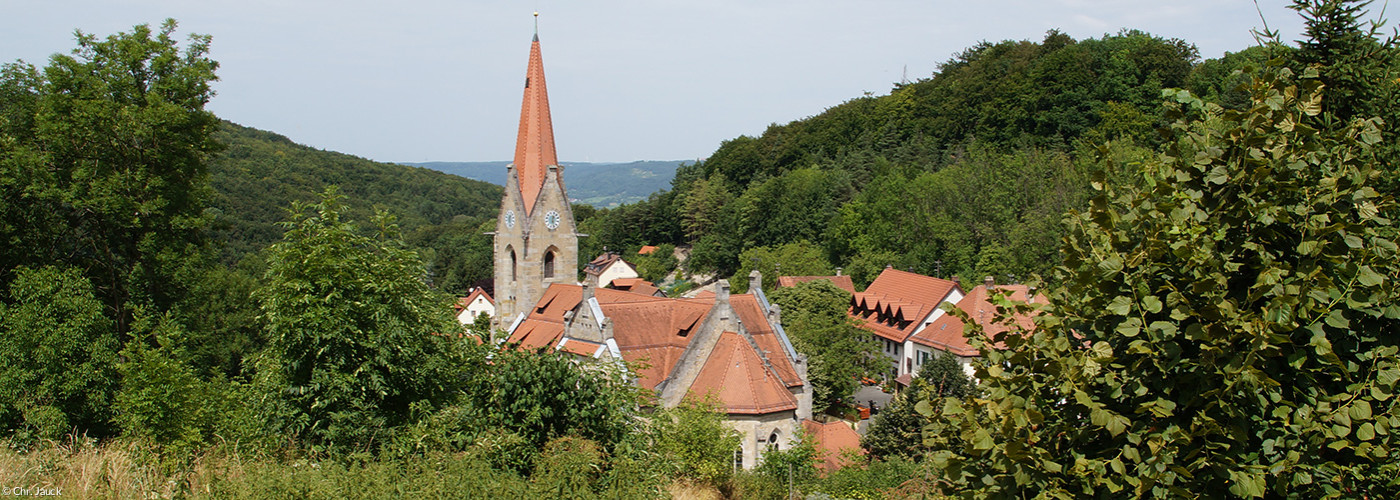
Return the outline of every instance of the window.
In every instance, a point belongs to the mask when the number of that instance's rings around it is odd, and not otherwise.
[[[544,278],[554,278],[555,259],[554,252],[550,251],[547,251],[544,258]]]
[[[743,460],[743,452],[742,448],[734,450],[733,459],[733,468],[736,470],[743,469],[744,465]]]
[[[770,435],[768,439],[767,446],[768,451],[773,451],[779,448],[778,440],[779,442],[779,432],[775,429]]]
[[[511,274],[510,279],[513,281],[517,280],[517,258],[513,248],[508,247],[509,254],[510,258],[510,270]]]
[[[921,366],[929,361],[930,355],[928,352],[920,351],[918,353],[918,365]]]

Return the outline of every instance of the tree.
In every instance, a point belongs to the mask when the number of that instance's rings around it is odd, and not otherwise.
[[[631,430],[634,417],[642,400],[629,371],[612,364],[584,365],[559,353],[525,352],[508,349],[494,354],[490,369],[473,381],[466,393],[468,403],[479,419],[486,424],[521,436],[536,449],[555,438],[574,435],[595,441],[610,449]]]
[[[741,436],[724,423],[725,417],[721,407],[712,400],[699,401],[688,398],[675,408],[658,410],[651,420],[652,424],[650,431],[654,440],[654,449],[658,461],[666,466],[666,474],[715,485],[723,483],[731,474],[734,461],[734,453],[741,447]]]
[[[1000,335],[1006,350],[984,348],[977,374],[987,398],[928,400],[919,404],[926,413],[943,408],[924,436],[953,484],[974,496],[1073,496],[1107,492],[1121,496],[1396,497],[1393,431],[1400,418],[1394,395],[1400,372],[1396,279],[1400,277],[1394,199],[1374,190],[1379,119],[1359,119],[1334,130],[1303,126],[1322,109],[1321,85],[1312,71],[1295,78],[1287,69],[1268,68],[1250,83],[1251,107],[1229,112],[1178,90],[1166,91],[1173,140],[1159,159],[1140,168],[1141,186],[1118,186],[1095,178],[1096,195],[1087,214],[1073,214],[1065,245],[1064,284],[1034,332]],[[1029,305],[999,304],[1025,313]]]
[[[763,289],[771,291],[775,288],[778,276],[795,276],[830,275],[833,271],[832,267],[822,254],[821,248],[803,240],[772,247],[758,247],[750,248],[739,255],[739,266],[731,281],[734,293],[744,293],[748,291],[748,276],[754,270],[759,270],[763,276]]]
[[[83,270],[120,335],[128,331],[134,305],[148,304],[165,311],[184,293],[180,274],[199,261],[206,221],[206,160],[219,146],[210,138],[219,121],[203,108],[211,97],[217,63],[207,57],[210,37],[194,34],[182,51],[173,37],[176,22],[167,19],[156,33],[146,24],[104,39],[78,32],[78,48],[70,55],[54,55],[42,72],[24,63],[8,65],[0,73],[0,104],[6,118],[0,126],[0,220],[0,286],[13,279],[16,266],[60,262]]]
[[[915,408],[919,401],[947,398],[961,399],[974,394],[975,384],[968,379],[961,364],[953,355],[938,355],[923,366],[908,388],[896,396],[888,407],[878,413],[869,431],[862,439],[862,445],[875,460],[896,457],[920,461],[928,448],[923,445],[922,434],[924,426],[930,423],[931,419],[922,415]]]
[[[859,387],[859,377],[877,372],[884,363],[871,333],[857,326],[847,314],[851,297],[849,293],[824,280],[816,280],[773,291],[768,297],[782,309],[782,324],[797,351],[808,356],[808,375],[813,387],[813,411],[819,413],[852,395]]]
[[[112,321],[102,313],[101,303],[95,297],[91,283],[77,269],[52,267],[33,269],[23,267],[15,270],[15,278],[9,285],[8,301],[0,302],[0,353],[7,361],[0,365],[0,430],[31,438],[55,439],[75,431],[95,436],[107,435],[110,424],[112,399],[117,388],[116,365],[119,346]]]
[[[330,187],[316,205],[293,204],[284,240],[272,246],[264,286],[255,292],[267,328],[268,342],[260,383],[283,408],[275,416],[284,431],[322,448],[345,449],[368,446],[378,435],[411,421],[413,417],[448,403],[461,386],[466,373],[480,368],[470,349],[478,345],[460,338],[461,326],[451,317],[451,298],[430,289],[424,281],[425,267],[414,252],[405,248],[389,215],[382,213],[374,220],[377,230],[373,236],[361,235],[352,221],[343,219],[345,207],[335,189]]]

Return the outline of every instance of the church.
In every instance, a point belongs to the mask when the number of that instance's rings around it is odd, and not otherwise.
[[[735,467],[750,468],[758,464],[764,450],[789,448],[812,415],[812,389],[807,374],[807,359],[794,350],[781,326],[781,311],[764,296],[759,275],[750,276],[750,294],[731,294],[728,282],[720,280],[715,292],[692,298],[671,298],[599,287],[598,273],[590,273],[583,283],[578,282],[578,237],[564,181],[565,173],[557,160],[538,33],[531,44],[514,160],[507,168],[506,186],[494,236],[495,327],[507,331],[506,344],[529,348],[548,348],[590,362],[623,362],[640,367],[636,383],[657,393],[657,405],[674,408],[687,398],[711,398],[727,415],[727,424],[741,434],[741,448],[735,451]]]

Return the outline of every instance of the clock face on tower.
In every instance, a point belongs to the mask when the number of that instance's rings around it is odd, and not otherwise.
[[[551,210],[545,214],[545,223],[548,229],[553,230],[559,226],[560,222],[560,215],[557,211]]]
[[[513,228],[516,220],[516,216],[513,210],[508,210],[505,215],[505,223],[508,228]]]

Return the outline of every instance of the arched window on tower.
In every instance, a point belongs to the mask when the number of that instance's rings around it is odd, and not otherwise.
[[[510,259],[510,277],[512,281],[517,280],[517,259],[515,251],[511,248],[508,247]]]
[[[555,260],[555,252],[551,250],[552,251],[546,251],[543,264],[543,270],[544,278],[554,278]]]

